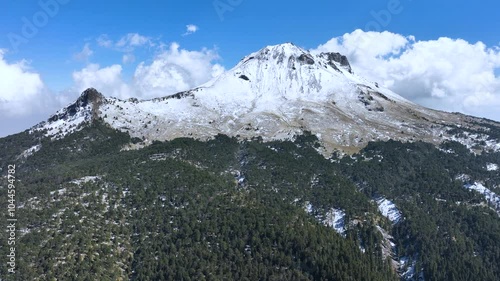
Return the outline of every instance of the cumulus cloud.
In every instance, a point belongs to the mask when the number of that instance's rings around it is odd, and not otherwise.
[[[199,27],[195,25],[191,24],[190,24],[186,26],[186,32],[182,35],[185,36],[186,36],[194,33],[198,31],[199,29]]]
[[[116,64],[111,66],[103,67],[97,64],[90,64],[84,68],[73,73],[73,78],[75,86],[75,91],[81,92],[87,88],[92,87],[97,89],[107,96],[112,96],[125,99],[132,97],[143,99],[166,96],[196,87],[221,74],[225,70],[222,66],[216,63],[219,57],[216,51],[211,49],[203,49],[199,51],[193,51],[182,49],[178,43],[172,43],[168,49],[162,51],[153,59],[151,63],[141,62],[137,67],[131,80],[125,81],[122,74],[123,70],[121,65]],[[124,63],[132,61],[135,59],[132,54],[125,54],[122,59]]]
[[[54,94],[47,88],[41,77],[41,75],[32,69],[27,61],[23,60],[18,62],[8,62],[5,58],[5,51],[0,49],[0,82],[0,115],[3,119],[0,123],[0,137],[20,132],[34,125],[48,117],[61,107],[68,103],[68,96],[64,93]]]
[[[458,111],[490,118],[500,120],[500,114],[497,109],[500,104],[500,77],[495,74],[500,66],[500,50],[498,46],[489,48],[481,42],[471,43],[461,39],[442,38],[426,41],[418,41],[414,36],[405,36],[389,32],[365,32],[361,30],[357,30],[339,37],[333,38],[324,44],[319,46],[314,52],[334,51],[345,54],[349,59],[355,71],[360,75],[384,85],[399,94],[413,101],[432,108],[450,111]]]
[[[88,60],[93,54],[93,52],[90,48],[90,44],[88,43],[86,43],[81,51],[77,53],[74,55],[74,59],[78,61],[88,61]]]
[[[11,63],[7,62],[4,57],[4,51],[0,49],[0,77],[3,77],[0,80],[0,108],[1,116],[21,116],[29,114],[32,111],[39,108],[40,98],[45,90],[45,86],[39,73],[34,72],[29,68],[29,64],[24,60],[19,62]]]
[[[192,51],[181,49],[179,44],[173,42],[168,49],[162,52],[149,64],[141,62],[135,71],[134,78],[137,89],[144,97],[150,97],[163,96],[192,88],[206,82],[212,78],[217,76],[224,72],[224,68],[215,62],[220,58],[215,50],[208,49],[204,49],[200,51]]]
[[[102,68],[97,64],[90,64],[81,70],[73,72],[73,78],[75,85],[75,90],[78,92],[82,92],[86,89],[91,87],[95,88],[104,93],[108,96],[112,96],[125,99],[134,96],[133,89],[122,80],[122,65],[114,65]]]

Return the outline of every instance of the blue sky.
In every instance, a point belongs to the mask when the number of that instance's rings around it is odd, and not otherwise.
[[[315,49],[321,46],[326,50],[347,52],[354,64],[359,63],[360,73],[374,79],[382,79],[395,89],[404,89],[407,84],[391,79],[395,65],[389,65],[383,69],[388,75],[369,73],[366,65],[369,61],[343,43],[355,39],[344,37],[358,29],[376,44],[391,46],[381,51],[401,54],[417,46],[418,42],[428,42],[422,49],[433,53],[430,42],[437,42],[452,50],[463,50],[480,42],[484,43],[485,65],[490,65],[493,78],[485,78],[484,87],[473,93],[469,91],[467,97],[477,95],[478,91],[488,92],[488,97],[498,102],[498,56],[500,18],[497,14],[500,9],[499,1],[464,2],[419,0],[324,1],[202,0],[171,1],[167,0],[118,1],[46,0],[35,1],[3,0],[0,4],[0,48],[4,54],[0,57],[9,71],[16,71],[18,65],[21,72],[39,75],[39,80],[33,82],[40,93],[24,93],[25,89],[12,89],[32,100],[37,97],[57,97],[53,102],[41,107],[33,106],[28,112],[20,113],[5,109],[16,104],[14,96],[0,98],[0,113],[9,118],[9,125],[0,124],[0,136],[24,129],[27,124],[38,122],[41,116],[47,116],[56,108],[78,96],[76,84],[91,81],[104,81],[103,75],[114,81],[118,79],[131,95],[139,90],[127,84],[137,77],[138,66],[143,62],[144,72],[151,73],[156,60],[164,59],[161,69],[165,70],[177,62],[175,69],[189,76],[189,69],[204,69],[193,65],[201,58],[200,64],[221,67],[228,69],[235,65],[242,57],[267,45],[291,42],[308,49]],[[443,94],[454,89],[439,86],[441,78],[450,81],[450,77],[437,74],[422,82],[430,92],[421,96],[410,92],[401,94],[427,106],[436,105],[435,98],[442,100],[435,108],[477,114],[483,112],[486,117],[500,120],[493,109],[486,112],[480,108],[468,111],[467,106],[452,108],[442,101],[453,93]],[[387,30],[392,36],[370,37],[366,34],[371,30],[378,34]],[[202,81],[203,76],[182,81],[186,85]],[[37,29],[26,36],[27,22]],[[197,26],[191,34],[187,34],[187,25]],[[140,39],[134,47],[131,39],[134,34]],[[179,60],[183,57],[190,59],[189,67]],[[0,89],[11,89],[16,85],[2,86],[0,80]],[[438,38],[450,38],[452,42],[444,41],[438,42]],[[457,38],[466,42],[458,49],[454,47],[460,45]],[[107,46],[97,39],[105,39],[109,41]],[[394,43],[402,38],[407,40],[398,45]],[[471,103],[477,106],[482,104],[473,99]],[[182,57],[182,49],[191,53]],[[128,35],[121,47],[118,42]],[[466,55],[463,59],[478,60]],[[172,77],[171,72],[161,77]],[[172,48],[174,41],[179,49]],[[213,75],[221,70],[213,70]],[[110,78],[114,74],[120,76]]]

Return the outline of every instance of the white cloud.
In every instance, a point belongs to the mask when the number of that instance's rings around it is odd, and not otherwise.
[[[101,34],[96,40],[99,46],[107,48],[111,48],[113,45],[113,41],[109,39],[108,35],[106,34]]]
[[[124,54],[122,58],[122,63],[125,64],[136,62],[135,61],[136,58],[135,58],[134,54],[130,53],[126,53],[128,54]]]
[[[0,50],[0,79],[0,116],[21,116],[29,114],[34,110],[40,109],[41,98],[45,90],[45,86],[39,74],[30,70],[28,63],[24,60],[16,63],[9,63],[4,58],[4,51]]]
[[[115,46],[119,48],[132,49],[136,47],[139,47],[151,44],[151,42],[150,38],[141,35],[137,33],[129,33],[121,38],[118,42],[116,42]]]
[[[93,55],[93,51],[90,48],[90,44],[88,43],[86,43],[83,48],[82,51],[79,52],[74,55],[74,59],[80,61],[88,61],[89,58]]]
[[[119,40],[115,42],[109,38],[108,34],[103,34],[97,37],[96,41],[99,46],[116,50],[117,51],[130,53],[134,51],[136,48],[148,46],[153,46],[155,45],[150,37],[144,36],[140,34],[136,33],[128,33],[120,38]]]
[[[162,51],[155,57],[151,63],[141,62],[135,70],[132,81],[126,82],[122,76],[122,66],[117,64],[106,67],[102,67],[97,64],[89,64],[84,68],[73,73],[73,78],[75,86],[75,91],[81,92],[87,88],[92,87],[97,89],[107,96],[112,96],[120,98],[125,98],[136,97],[141,99],[145,99],[165,96],[196,87],[219,75],[226,70],[223,67],[215,62],[220,58],[216,51],[211,49],[203,49],[200,51],[192,51],[183,49],[176,43],[172,43],[168,49]],[[126,54],[122,59],[124,63],[129,62],[134,59],[133,54]]]
[[[135,85],[138,91],[142,93],[144,97],[152,97],[163,96],[192,88],[200,85],[224,72],[224,68],[220,65],[214,62],[220,58],[215,50],[205,49],[198,51],[191,51],[183,49],[176,43],[172,43],[169,48],[158,55],[151,64],[141,62],[137,68],[134,75]]]
[[[78,93],[82,92],[86,89],[91,87],[95,88],[106,95],[124,99],[134,96],[133,89],[122,80],[122,65],[114,65],[102,68],[97,64],[90,64],[80,71],[76,71],[72,74],[75,85],[75,89]]]
[[[331,51],[343,53],[348,57],[354,69],[358,74],[392,89],[397,93],[409,99],[428,107],[450,111],[457,111],[490,118],[500,120],[500,113],[497,108],[500,104],[500,77],[495,76],[495,69],[500,68],[500,47],[489,48],[481,42],[471,43],[460,39],[440,38],[436,40],[418,41],[414,36],[405,36],[388,32],[366,32],[357,30],[332,39],[317,48],[314,52]]]
[[[194,33],[198,31],[199,29],[199,27],[195,25],[191,24],[190,24],[186,26],[186,32],[182,35],[185,36],[186,36]]]
[[[115,42],[111,40],[107,34],[103,34],[99,36],[96,40],[97,44],[102,47],[114,50],[114,51],[123,52],[122,61],[123,64],[127,64],[135,62],[136,58],[134,52],[137,48],[146,47],[152,47],[157,46],[150,37],[144,36],[137,33],[128,33]]]
[[[40,74],[31,69],[28,62],[24,60],[12,63],[7,61],[4,56],[5,52],[0,49],[0,82],[0,115],[3,119],[0,123],[0,137],[20,132],[34,125],[47,118],[57,110],[69,102],[68,93],[60,93],[56,95],[49,90],[44,83]]]

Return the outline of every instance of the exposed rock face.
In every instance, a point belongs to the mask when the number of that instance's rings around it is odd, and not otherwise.
[[[82,93],[75,103],[68,105],[64,111],[54,115],[49,118],[48,122],[54,122],[58,120],[65,120],[76,115],[80,111],[85,109],[88,105],[92,105],[92,120],[97,119],[99,114],[99,107],[105,99],[103,95],[94,88],[89,88]]]
[[[81,98],[82,103],[93,104],[92,109],[92,119],[93,121],[98,119],[99,115],[99,109],[105,98],[102,94],[95,89],[94,88],[90,88],[86,90],[85,90],[79,99],[80,100]]]
[[[352,73],[352,69],[348,60],[347,57],[339,53],[329,52],[327,53],[321,53],[320,56],[327,59],[329,63],[329,65],[333,67],[336,65],[332,62],[336,62],[338,63],[342,66],[346,67],[350,73]]]
[[[94,88],[89,88],[83,92],[78,100],[84,103],[93,102],[101,102],[104,98],[104,96]]]
[[[310,54],[302,54],[298,57],[298,61],[302,62],[306,64],[313,65],[315,62],[313,58]]]
[[[245,80],[245,81],[249,81],[250,79],[245,75],[240,75],[239,78]]]

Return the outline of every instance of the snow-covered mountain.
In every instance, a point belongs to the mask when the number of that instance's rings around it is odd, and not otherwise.
[[[128,132],[133,137],[141,138],[147,144],[155,140],[167,140],[181,137],[210,138],[220,133],[241,138],[262,137],[264,141],[292,138],[304,131],[309,131],[316,135],[328,152],[338,149],[350,151],[364,147],[369,141],[390,139],[407,141],[422,140],[433,143],[439,143],[449,138],[468,142],[471,148],[482,140],[488,148],[500,149],[498,142],[488,142],[489,138],[486,134],[458,136],[449,133],[451,129],[458,127],[473,129],[489,122],[482,119],[432,110],[410,102],[393,92],[354,74],[346,57],[336,53],[313,54],[290,43],[264,48],[243,58],[235,67],[216,78],[194,89],[161,98],[141,101],[136,99],[122,100],[110,97],[105,97],[94,89],[87,89],[76,102],[59,111],[47,121],[37,125],[32,130],[44,131],[48,137],[59,138],[70,132],[77,130],[93,119],[101,118],[109,125],[119,130]]]
[[[51,261],[53,276],[81,276],[81,261],[99,269],[101,275],[107,274],[109,265],[114,265],[113,276],[99,279],[139,279],[143,276],[169,276],[172,263],[178,270],[194,270],[207,276],[235,272],[235,277],[213,277],[220,279],[241,279],[241,272],[259,267],[283,280],[353,277],[358,280],[395,280],[397,274],[401,280],[448,280],[450,276],[464,276],[464,280],[500,280],[498,267],[500,196],[500,124],[489,120],[425,108],[356,75],[345,56],[337,53],[313,54],[290,43],[267,47],[244,58],[231,70],[197,88],[152,100],[121,100],[103,95],[93,88],[85,90],[77,100],[30,130],[33,134],[25,132],[0,139],[0,167],[15,164],[23,193],[18,204],[19,211],[35,214],[19,225],[22,241],[42,241],[41,245],[57,245],[45,251],[29,246],[23,256],[31,269],[18,271],[48,278],[46,261]],[[241,142],[221,136],[210,142],[197,142],[191,138],[208,139],[220,134],[246,139],[260,137],[265,141],[291,139],[307,131],[315,134],[323,146],[319,148],[305,136],[292,141],[265,143],[255,140]],[[156,140],[171,140],[181,136],[187,139],[146,146]],[[198,264],[200,254],[206,255],[209,266]],[[367,145],[369,141],[390,139],[403,142],[378,142]],[[153,257],[141,249],[159,249]],[[74,247],[82,248],[80,258],[75,258]],[[133,139],[107,127],[130,133]],[[175,263],[178,253],[187,263]],[[336,149],[349,153],[351,157],[335,153]],[[358,278],[350,276],[353,272],[366,274]],[[285,275],[290,270],[302,279]],[[62,141],[50,141],[40,136],[55,139],[67,138]],[[421,140],[429,143],[407,143]],[[82,134],[68,135],[80,130]]]

